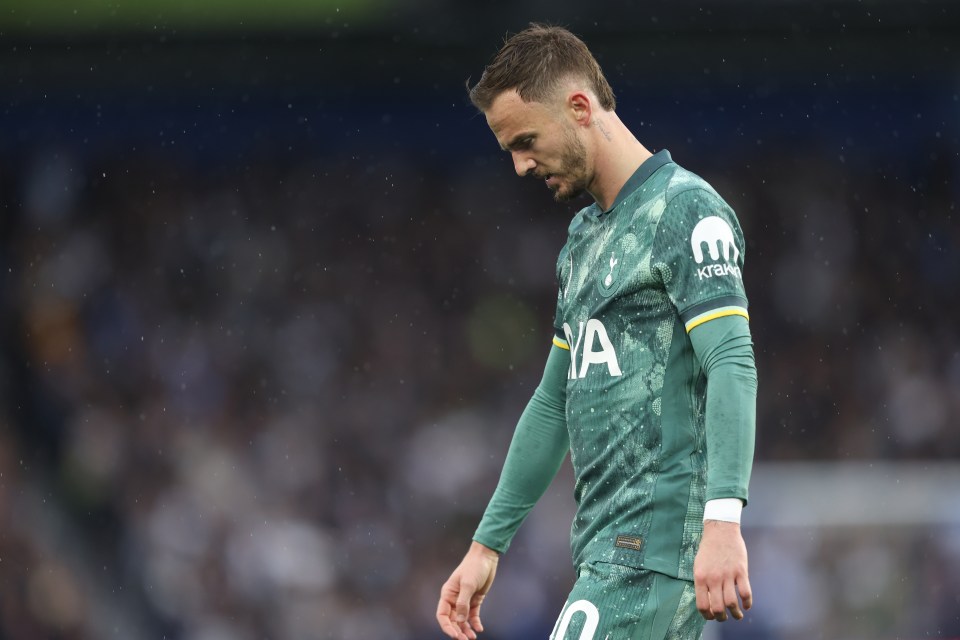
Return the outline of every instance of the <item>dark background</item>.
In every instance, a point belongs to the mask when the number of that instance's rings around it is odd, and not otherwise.
[[[811,461],[845,469],[884,465],[922,489],[917,469],[936,468],[947,483],[960,455],[960,339],[957,334],[960,232],[955,213],[960,181],[960,9],[954,2],[596,2],[566,10],[545,2],[466,4],[420,1],[399,6],[374,0],[354,6],[279,4],[271,19],[245,16],[246,3],[214,19],[152,8],[133,15],[100,6],[72,17],[59,7],[26,19],[20,2],[0,20],[0,638],[436,638],[433,614],[439,587],[462,555],[497,477],[513,425],[538,379],[549,345],[555,296],[554,261],[577,203],[557,205],[539,182],[519,179],[464,93],[509,32],[535,19],[567,25],[592,46],[618,97],[618,114],[649,149],[669,148],[677,162],[708,179],[737,210],[747,239],[745,275],[760,377],[757,458],[763,479]],[[930,501],[910,523],[874,522],[782,527],[748,508],[744,516],[758,603],[746,623],[707,631],[723,638],[907,638],[960,636],[959,524],[939,515],[960,509]],[[573,579],[566,539],[572,507],[567,467],[503,559],[486,618],[490,640],[547,637]],[[817,512],[832,501],[825,495],[792,510]]]

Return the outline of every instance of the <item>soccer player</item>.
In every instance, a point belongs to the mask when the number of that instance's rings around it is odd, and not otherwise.
[[[595,201],[575,215],[557,262],[558,291],[554,337],[542,380],[519,420],[497,486],[466,555],[443,586],[436,615],[441,628],[451,639],[473,640],[482,629],[480,607],[493,582],[498,562],[526,515],[546,489],[569,451],[574,471],[577,509],[570,536],[577,579],[550,637],[555,640],[700,639],[705,620],[741,619],[752,603],[746,549],[739,527],[753,459],[757,381],[743,280],[744,239],[735,213],[706,181],[677,165],[665,149],[652,155],[616,116],[614,95],[597,62],[582,41],[565,29],[535,24],[508,39],[469,94],[501,145],[512,156],[517,175],[541,178],[559,201],[587,191]]]

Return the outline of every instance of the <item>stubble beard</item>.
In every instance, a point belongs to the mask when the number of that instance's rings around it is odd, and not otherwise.
[[[589,183],[586,168],[586,148],[574,132],[569,131],[560,160],[561,174],[565,180],[554,189],[554,199],[558,202],[565,202],[576,198],[585,192]]]

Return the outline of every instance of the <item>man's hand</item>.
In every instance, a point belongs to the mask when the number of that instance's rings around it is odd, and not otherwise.
[[[436,615],[440,627],[449,637],[458,640],[476,640],[476,633],[484,631],[479,615],[482,602],[493,583],[499,558],[498,553],[474,541],[465,557],[442,587]]]
[[[748,576],[747,550],[737,523],[707,519],[704,523],[704,531],[694,565],[694,578],[697,608],[706,620],[727,621],[727,609],[737,621],[744,617],[743,611],[752,608],[752,593]],[[738,591],[742,606],[738,603]]]

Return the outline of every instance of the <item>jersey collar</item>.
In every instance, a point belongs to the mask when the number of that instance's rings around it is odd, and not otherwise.
[[[668,150],[663,149],[650,157],[642,163],[627,181],[619,192],[614,202],[610,208],[596,215],[600,216],[607,214],[618,206],[644,183],[653,173],[666,164],[672,162],[672,158]]]

